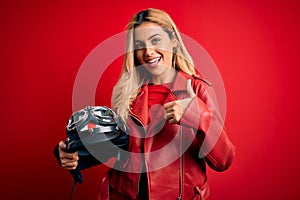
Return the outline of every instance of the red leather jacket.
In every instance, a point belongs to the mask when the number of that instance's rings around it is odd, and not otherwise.
[[[140,172],[147,170],[148,190],[149,199],[157,200],[164,199],[164,200],[175,199],[180,196],[183,199],[207,199],[209,191],[206,174],[206,164],[213,169],[217,171],[225,171],[231,164],[235,155],[235,148],[228,138],[224,130],[210,91],[210,86],[204,81],[200,77],[188,75],[180,71],[176,77],[172,88],[164,101],[164,103],[180,99],[187,98],[186,87],[186,81],[192,78],[192,86],[196,95],[184,113],[179,124],[171,124],[165,121],[163,115],[164,113],[163,108],[158,106],[148,112],[148,84],[143,85],[137,97],[131,106],[130,115],[128,126],[130,131],[129,148],[129,154],[117,162],[119,170],[112,169],[104,179],[100,186],[99,199],[138,199],[137,195],[139,191]]]

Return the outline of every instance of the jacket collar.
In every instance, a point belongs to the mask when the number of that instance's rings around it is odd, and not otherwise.
[[[175,92],[182,91],[186,91],[186,81],[191,78],[193,77],[181,71],[179,71],[176,76],[174,81],[172,91]]]

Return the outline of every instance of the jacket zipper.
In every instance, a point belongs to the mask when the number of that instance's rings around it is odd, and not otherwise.
[[[177,200],[182,200],[183,188],[183,181],[184,171],[183,167],[184,167],[183,159],[182,144],[183,146],[182,142],[183,140],[182,127],[183,126],[179,125],[180,126],[179,129],[180,127],[179,135],[180,133],[179,138],[179,156],[180,154],[179,160],[180,164],[179,162],[179,194],[177,198]],[[186,95],[183,95],[182,99],[186,98]],[[175,97],[175,94],[174,95]]]
[[[134,113],[133,114],[131,110],[129,110],[129,115],[139,122],[140,124],[141,125],[142,125],[144,132],[146,135],[146,131],[144,127],[145,127],[144,125]],[[143,168],[143,166],[142,164],[141,169],[138,180],[137,187],[137,193],[136,193],[138,196],[140,188],[140,184],[141,176]],[[145,164],[145,168],[147,168],[146,165],[145,159],[144,157],[143,163]],[[148,188],[148,185],[147,186]]]
[[[179,194],[177,198],[177,200],[181,200],[182,199],[183,187],[183,161],[182,144],[182,138],[183,140],[182,132],[182,128],[180,125],[179,140],[180,140],[179,143],[179,155],[180,153],[179,162],[180,162],[179,165]]]

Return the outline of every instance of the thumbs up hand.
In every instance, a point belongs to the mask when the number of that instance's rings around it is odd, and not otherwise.
[[[179,122],[183,114],[192,100],[196,95],[191,85],[191,80],[190,78],[187,82],[187,94],[189,96],[185,99],[173,101],[165,104],[164,106],[165,112],[165,116],[164,116],[167,121],[172,124],[175,124]]]

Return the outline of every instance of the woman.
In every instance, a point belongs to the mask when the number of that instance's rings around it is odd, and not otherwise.
[[[136,14],[129,23],[127,37],[127,50],[120,78],[113,91],[112,100],[113,108],[129,128],[129,144],[128,151],[122,152],[114,167],[104,178],[100,186],[99,199],[111,199],[115,200],[132,199],[207,199],[209,192],[206,174],[206,165],[217,171],[225,171],[231,164],[235,155],[235,148],[228,138],[224,130],[211,94],[211,86],[196,73],[192,60],[184,46],[176,26],[168,14],[160,10],[154,9],[147,9]],[[64,153],[65,145],[61,140],[59,144],[59,154],[62,167],[69,170],[75,169],[78,163],[78,153]]]

